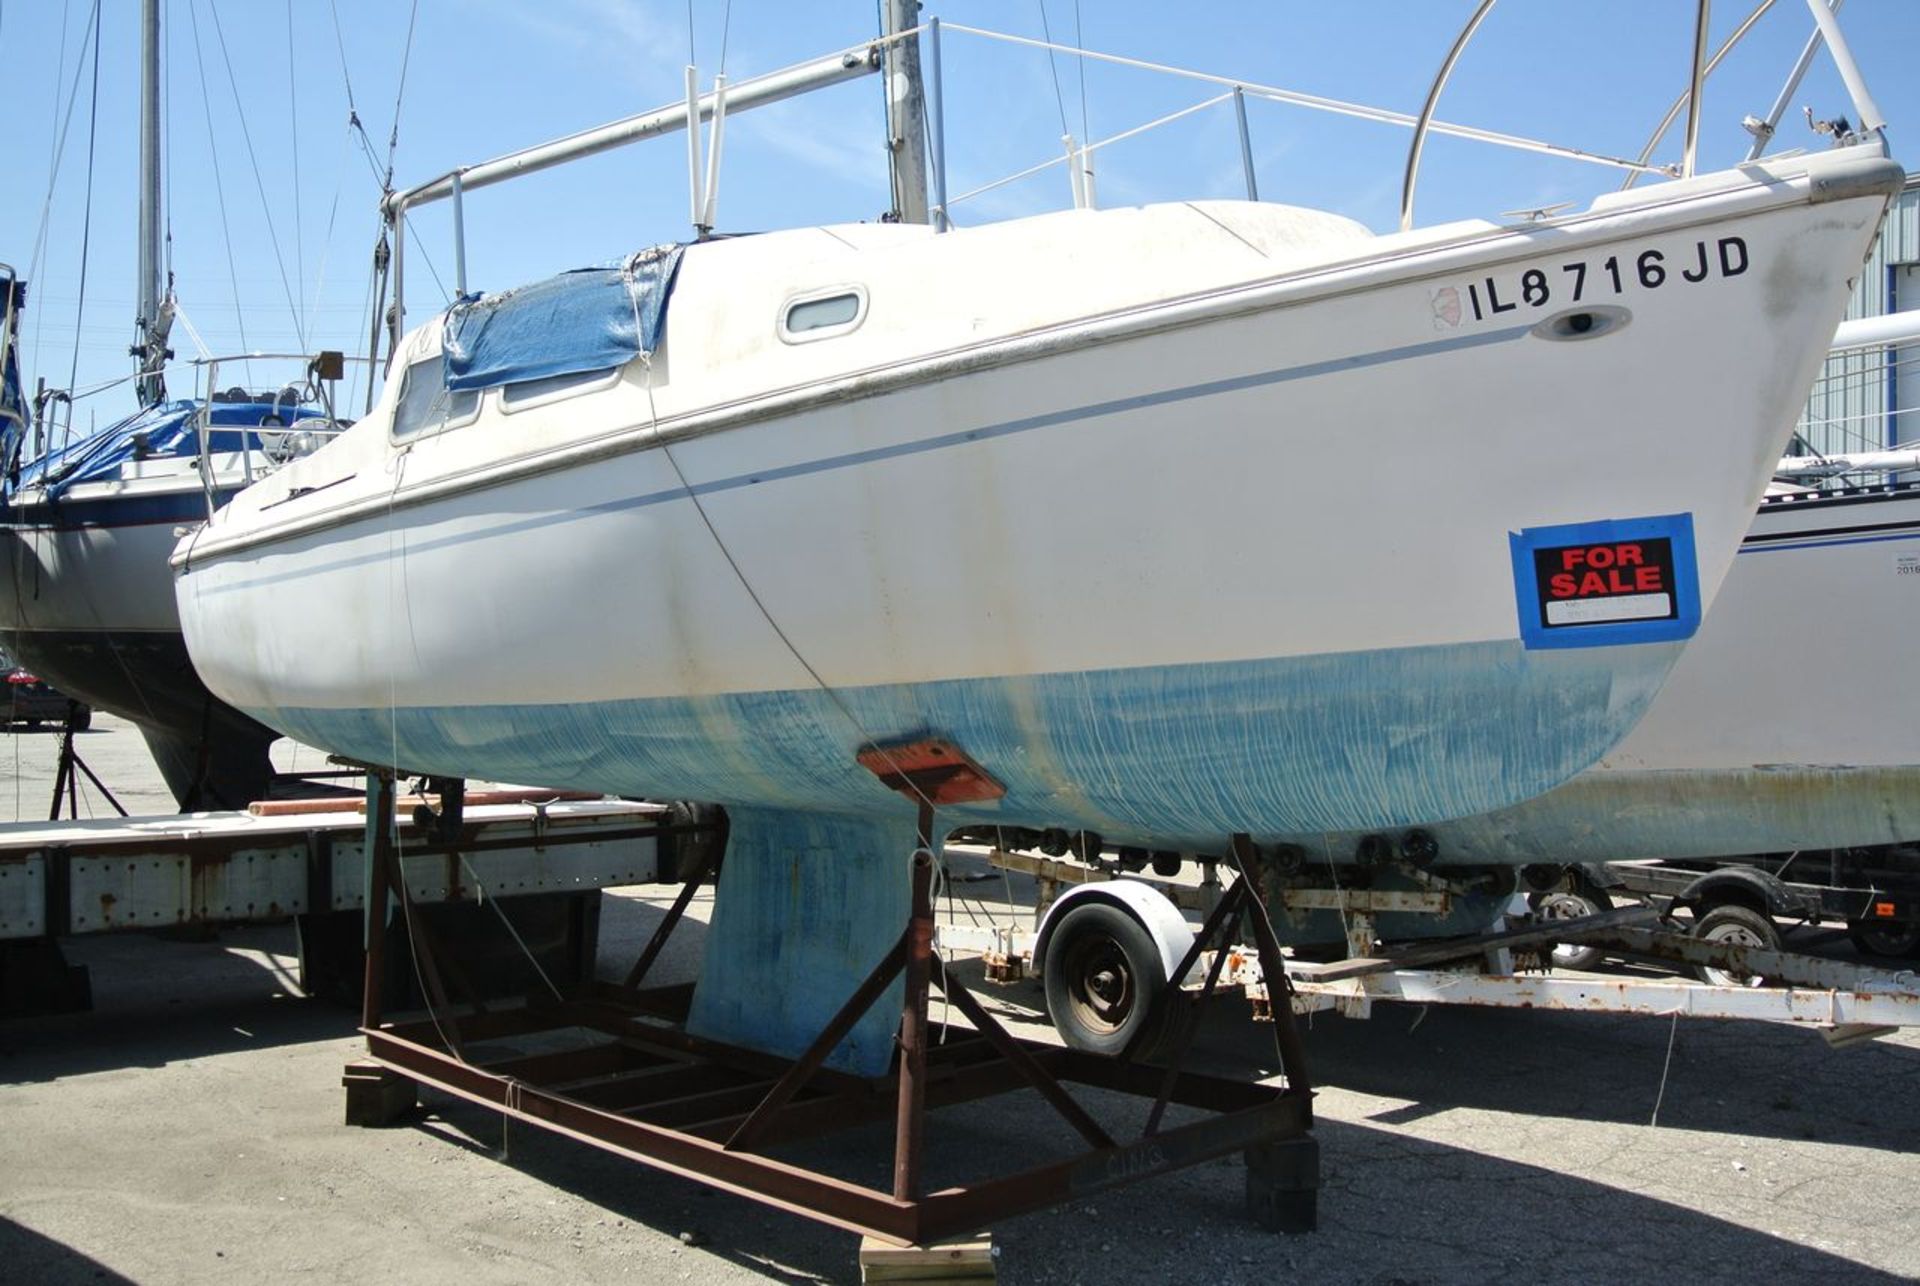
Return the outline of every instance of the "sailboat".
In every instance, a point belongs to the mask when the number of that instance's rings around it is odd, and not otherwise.
[[[5,343],[10,392],[0,431],[0,646],[72,697],[136,723],[181,808],[239,807],[264,795],[273,776],[267,749],[279,734],[214,697],[195,673],[182,638],[166,562],[180,525],[198,521],[281,458],[310,448],[334,429],[331,418],[310,404],[303,384],[256,392],[235,385],[204,398],[168,399],[164,373],[174,303],[162,284],[159,129],[143,128],[137,388],[142,409],[102,429],[57,443],[44,403],[37,418],[18,389],[17,321],[24,285],[9,278]],[[143,120],[159,120],[159,21],[157,0],[146,0],[143,30]]]
[[[354,430],[236,498],[176,552],[181,617],[198,667],[216,693],[261,721],[329,750],[441,772],[858,815],[899,806],[857,759],[861,747],[939,734],[1005,786],[993,801],[956,807],[956,821],[1054,825],[1170,847],[1216,845],[1233,830],[1275,840],[1493,811],[1549,790],[1611,750],[1643,713],[1719,589],[1901,171],[1873,141],[1598,199],[1588,210],[1516,226],[1466,222],[1384,236],[1313,209],[1237,201],[1074,211],[949,232],[897,223],[797,230],[669,247],[456,307],[403,338],[382,400]],[[1286,487],[1290,470],[1363,430],[1379,467],[1357,491]]]
[[[1716,598],[1901,175],[1869,109],[1841,146],[1619,193],[1518,223],[1457,222],[1381,234],[1324,210],[1248,199],[1075,210],[951,228],[934,125],[931,220],[806,228],[640,249],[620,262],[461,302],[393,340],[388,381],[371,413],[326,445],[243,492],[182,540],[173,557],[182,630],[209,689],[254,719],[331,752],[400,769],[725,804],[728,850],[688,1030],[707,1038],[797,1056],[902,933],[912,848],[956,827],[1063,828],[1138,847],[1221,853],[1238,834],[1260,847],[1506,809],[1562,784],[1615,748],[1644,713]],[[428,197],[453,198],[457,266],[462,190],[709,118],[792,93],[808,77],[845,79],[889,62],[909,32],[737,86],[675,105],[464,169],[387,200],[398,277],[404,213]],[[829,1063],[875,1076],[893,1055],[884,1002],[849,1033]],[[1348,456],[1363,441],[1373,465],[1349,486],[1296,485],[1302,460]]]

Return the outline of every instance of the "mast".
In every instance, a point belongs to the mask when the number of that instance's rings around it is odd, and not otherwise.
[[[138,360],[141,375],[137,385],[140,402],[146,406],[165,399],[165,384],[159,368],[168,355],[166,343],[171,321],[171,302],[163,295],[163,259],[161,205],[160,0],[142,0],[141,30],[142,50],[140,141],[140,188],[136,340],[131,352]]]
[[[888,140],[893,197],[893,215],[900,222],[925,223],[930,221],[926,156],[925,107],[917,36],[885,45]],[[884,0],[885,37],[916,28],[920,20],[920,0]]]

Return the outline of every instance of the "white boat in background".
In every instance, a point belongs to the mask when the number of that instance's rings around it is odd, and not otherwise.
[[[1920,482],[1847,480],[1920,468],[1920,450],[1901,449],[1783,458],[1710,614],[1641,722],[1592,768],[1556,790],[1512,808],[1424,827],[1438,868],[1537,863],[1547,865],[1650,859],[1684,860],[1875,847],[1920,842],[1920,720],[1899,687],[1920,622]],[[1836,338],[1834,354],[1920,341],[1920,316],[1902,315],[1844,324]],[[1315,850],[1354,851],[1368,836],[1348,833],[1323,837]],[[1847,379],[1880,379],[1893,363],[1891,346],[1883,366],[1849,370]]]
[[[1909,843],[1920,840],[1920,723],[1899,687],[1920,622],[1920,483],[1903,483],[1773,495],[1764,500],[1710,616],[1640,724],[1593,768],[1540,798],[1492,814],[1429,825],[1441,867],[1517,863],[1584,863],[1651,858],[1712,858]],[[1327,836],[1326,844],[1350,851],[1361,835]]]

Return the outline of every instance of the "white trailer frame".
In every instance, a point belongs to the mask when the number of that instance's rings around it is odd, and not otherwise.
[[[1329,1011],[1366,1019],[1377,1001],[1760,1021],[1812,1028],[1837,1047],[1920,1024],[1920,976],[1913,971],[1876,969],[1804,954],[1704,941],[1656,927],[1652,908],[1625,908],[1581,919],[1531,921],[1524,917],[1484,935],[1383,950],[1372,939],[1372,915],[1379,911],[1442,911],[1444,892],[1383,892],[1313,888],[1287,891],[1288,906],[1343,909],[1349,918],[1349,956],[1326,964],[1290,958],[1287,982],[1295,1014]],[[1116,878],[1155,889],[1182,909],[1207,910],[1219,897],[1218,883],[1181,887],[1099,866],[992,850],[986,855],[993,866],[1032,875],[1046,891]],[[1585,973],[1551,968],[1552,948],[1570,942],[1595,945],[1615,955],[1668,968],[1694,964],[1781,981],[1782,985],[1714,985],[1681,977]],[[1046,897],[1035,909],[1035,928],[940,926],[940,946],[986,955],[991,973],[1004,978],[1039,969],[1033,955]],[[1256,951],[1234,947],[1221,982],[1242,987],[1258,1020],[1272,1014]],[[1205,976],[1204,960],[1189,978]]]

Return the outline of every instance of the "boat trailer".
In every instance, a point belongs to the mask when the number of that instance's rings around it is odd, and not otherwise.
[[[1284,1015],[1332,1011],[1354,1018],[1368,1018],[1376,1001],[1763,1021],[1813,1028],[1836,1048],[1920,1024],[1920,975],[1912,970],[1887,970],[1753,943],[1709,940],[1672,929],[1653,906],[1622,907],[1575,918],[1511,917],[1488,933],[1383,946],[1375,931],[1376,918],[1384,913],[1446,915],[1449,895],[1441,890],[1380,890],[1330,887],[1285,889],[1278,894],[1287,910],[1338,910],[1346,930],[1345,957],[1323,962],[1288,956]],[[1198,886],[1121,873],[1119,866],[992,849],[985,855],[990,867],[1032,875],[1042,894],[1034,913],[1037,929],[1052,898],[1064,887],[1120,878],[1151,888],[1183,911],[1205,911],[1233,895],[1243,882],[1221,883],[1217,861],[1204,860]],[[1030,969],[1037,934],[1010,930],[950,928],[942,932],[948,945],[985,952],[991,977],[1014,978]],[[1228,948],[1223,980],[1244,989],[1256,1021],[1274,1020],[1261,954],[1241,945]],[[1627,973],[1594,973],[1553,967],[1554,949],[1575,946],[1643,968]],[[1703,970],[1724,981],[1708,982],[1673,975],[1676,970]]]
[[[1468,938],[1427,943],[1321,964],[1291,961],[1289,983],[1295,1013],[1333,1009],[1349,1017],[1367,1017],[1375,1001],[1753,1020],[1813,1027],[1836,1047],[1920,1024],[1920,979],[1911,971],[1887,971],[1804,954],[1699,938],[1660,928],[1653,907],[1629,907],[1571,920],[1553,920]],[[1549,968],[1553,948],[1571,944],[1590,947],[1630,962],[1709,969],[1747,982],[1724,986],[1677,977],[1557,972]],[[1270,1010],[1257,959],[1244,956],[1235,980],[1244,985],[1257,1017]]]
[[[386,916],[370,915],[363,1021],[368,1056],[345,1069],[348,1124],[383,1126],[407,1114],[423,1085],[605,1151],[895,1246],[919,1246],[977,1232],[999,1220],[1236,1153],[1245,1156],[1248,1213],[1269,1230],[1300,1233],[1316,1226],[1319,1167],[1306,1062],[1290,1008],[1272,1025],[1284,1086],[1189,1071],[1184,1039],[1170,1057],[1152,1064],[1130,1047],[1114,1058],[1013,1037],[942,960],[934,947],[933,801],[950,802],[939,787],[920,781],[919,846],[913,857],[910,912],[898,939],[799,1057],[791,1060],[695,1037],[685,1027],[693,985],[645,987],[648,975],[718,857],[718,847],[686,883],[624,980],[503,1006],[455,1001],[447,954],[429,931],[411,937],[430,1005],[427,1014],[389,1016],[385,1011]],[[931,1186],[925,1136],[930,1110],[1021,1090],[1037,1091],[1079,1137],[1084,1150],[1010,1173]],[[777,1154],[783,1145],[889,1119],[894,1123],[890,1187],[867,1187]],[[905,997],[890,1071],[877,1078],[857,1077],[823,1065],[844,1036],[902,974]],[[1150,1103],[1139,1135],[1130,1137],[1101,1123],[1065,1088],[1072,1083]],[[370,908],[396,895],[404,920],[411,920],[410,895],[393,842],[375,837]],[[937,988],[972,1028],[937,1044],[929,1038],[929,999]],[[1277,939],[1256,927],[1254,953],[1266,962],[1265,978],[1286,979]],[[369,777],[370,808],[381,816],[394,785],[391,772]],[[1239,900],[1230,897],[1211,924],[1225,935]],[[1198,1119],[1166,1120],[1171,1104],[1200,1111]],[[1156,1004],[1199,1004],[1191,995],[1169,993]]]

